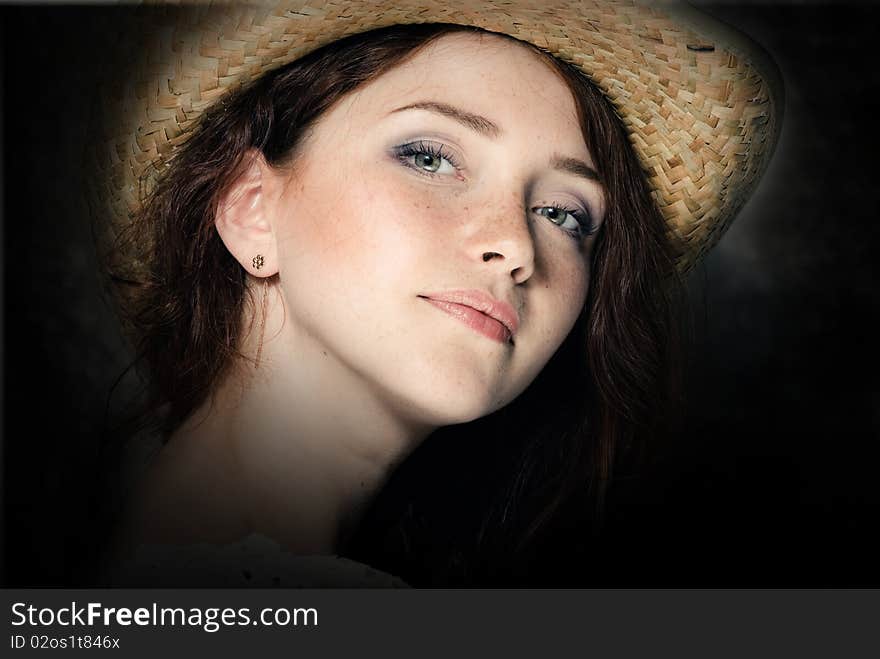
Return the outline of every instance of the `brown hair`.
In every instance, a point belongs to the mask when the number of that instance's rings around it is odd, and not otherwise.
[[[117,254],[126,254],[110,271],[124,303],[119,306],[136,340],[138,359],[149,385],[146,409],[166,434],[182,423],[244,357],[237,348],[246,328],[241,324],[245,304],[255,304],[247,295],[247,275],[221,242],[213,224],[220,192],[237,177],[247,149],[258,148],[271,166],[290,163],[306,130],[345,95],[411,57],[430,42],[451,32],[480,30],[459,25],[431,24],[388,27],[342,39],[264,76],[213,105],[203,116],[198,127],[144,197],[141,211],[121,240]],[[677,391],[672,314],[676,277],[668,229],[652,199],[643,172],[611,103],[582,73],[529,44],[524,44],[545,58],[573,92],[587,148],[593,156],[606,192],[607,214],[593,253],[591,288],[588,301],[572,333],[531,387],[505,409],[468,427],[509,427],[523,438],[504,497],[484,521],[479,537],[486,539],[489,527],[510,527],[516,517],[519,541],[535,536],[565,501],[584,492],[600,507],[619,450],[656,432],[659,421],[673,409]],[[136,276],[123,265],[134,260],[148,264],[147,276]],[[467,434],[467,425],[440,431]],[[557,396],[561,380],[572,396]]]

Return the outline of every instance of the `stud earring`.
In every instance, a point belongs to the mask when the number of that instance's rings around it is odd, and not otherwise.
[[[253,257],[252,262],[254,268],[258,270],[262,268],[264,264],[264,258],[261,254],[257,254],[257,255]]]

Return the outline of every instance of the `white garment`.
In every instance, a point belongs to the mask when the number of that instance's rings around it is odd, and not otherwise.
[[[201,544],[183,546],[163,545],[141,545],[133,557],[112,568],[108,576],[112,586],[120,587],[185,588],[209,587],[292,588],[409,588],[407,584],[399,578],[352,560],[337,556],[299,556],[285,550],[268,537],[255,533],[238,542],[222,546]]]

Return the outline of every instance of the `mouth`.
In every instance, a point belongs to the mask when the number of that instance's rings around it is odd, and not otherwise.
[[[512,306],[496,299],[481,291],[448,291],[441,293],[432,293],[418,296],[465,324],[478,333],[497,342],[511,346],[515,345],[514,336],[518,327],[518,317]]]

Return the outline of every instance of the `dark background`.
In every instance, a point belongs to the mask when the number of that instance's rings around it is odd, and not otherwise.
[[[606,525],[588,556],[570,552],[564,545],[552,548],[572,575],[571,585],[880,586],[876,525],[880,506],[880,382],[876,327],[880,314],[880,230],[876,206],[877,100],[880,67],[874,50],[880,9],[869,5],[768,4],[726,5],[699,2],[708,12],[748,33],[775,57],[786,83],[786,114],[781,141],[764,182],[718,246],[689,278],[695,335],[690,358],[687,424],[683,432],[661,450],[649,469],[614,489]],[[125,10],[102,8],[2,7],[4,244],[3,409],[4,584],[12,586],[64,586],[90,583],[87,570],[109,504],[103,489],[99,448],[108,390],[127,365],[127,353],[111,312],[102,300],[82,191],[81,157],[95,85]],[[539,566],[533,582],[543,582]]]

